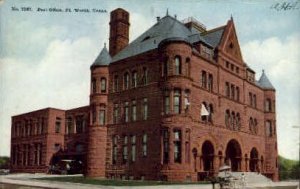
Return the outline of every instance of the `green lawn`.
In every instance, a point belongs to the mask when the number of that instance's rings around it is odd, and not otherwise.
[[[91,184],[97,185],[114,186],[145,186],[164,185],[171,185],[190,184],[207,184],[211,182],[173,182],[151,181],[147,181],[119,180],[109,180],[105,179],[101,180],[100,179],[96,179],[81,177],[77,177],[73,176],[75,177],[59,177],[43,178],[39,178],[39,180],[57,181],[62,182],[70,182],[74,183]]]

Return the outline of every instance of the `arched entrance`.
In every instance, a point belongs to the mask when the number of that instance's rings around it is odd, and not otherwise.
[[[241,166],[241,156],[242,156],[240,144],[234,139],[233,139],[229,141],[226,148],[226,163],[230,165],[232,171],[239,171]]]
[[[202,153],[203,169],[205,171],[209,171],[213,170],[213,164],[214,152],[214,148],[211,142],[209,141],[205,141],[202,146]]]
[[[250,153],[250,157],[249,168],[251,172],[255,172],[258,171],[258,164],[259,158],[258,160],[259,155],[258,157],[258,152],[256,148],[252,148],[252,149]]]

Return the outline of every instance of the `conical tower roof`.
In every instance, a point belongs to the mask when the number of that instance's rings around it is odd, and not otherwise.
[[[109,65],[112,59],[107,49],[105,43],[104,46],[100,53],[92,65],[92,67],[95,66],[105,66]]]
[[[275,90],[274,86],[272,85],[265,73],[263,69],[262,74],[258,82],[261,87],[265,89],[271,89]]]

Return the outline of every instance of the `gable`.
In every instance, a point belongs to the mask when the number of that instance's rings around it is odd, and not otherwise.
[[[225,54],[232,58],[237,60],[237,62],[243,62],[242,54],[240,48],[233,21],[232,19],[228,21],[224,34],[221,41],[220,48]]]

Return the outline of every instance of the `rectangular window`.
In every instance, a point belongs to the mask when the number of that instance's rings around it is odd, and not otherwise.
[[[118,92],[118,85],[119,87],[118,81],[118,77],[116,74],[114,77],[113,90],[114,92]]]
[[[208,89],[211,93],[213,90],[213,78],[212,74],[209,74],[208,81]]]
[[[227,97],[230,97],[230,87],[228,82],[226,82],[225,85],[225,93]]]
[[[181,105],[180,98],[181,100],[180,96],[180,92],[182,91],[178,90],[175,90],[174,93],[174,113],[180,113]]]
[[[135,162],[136,158],[136,136],[132,136],[131,139],[131,161],[134,162]]]
[[[92,87],[92,93],[96,93],[96,88],[97,90],[96,86],[97,88],[96,84],[96,80],[94,77],[92,80],[92,85],[91,83]]]
[[[147,156],[147,134],[145,134],[143,135],[142,144],[142,153],[144,157]]]
[[[143,68],[143,85],[147,85],[148,83],[148,72],[147,68]]]
[[[271,121],[267,120],[269,121],[266,121],[266,136],[268,137],[272,137],[273,132],[272,129],[272,125]]]
[[[169,162],[169,134],[168,130],[163,130],[163,163],[166,164]]]
[[[129,102],[125,102],[124,111],[125,116],[124,114],[125,117],[125,121],[126,123],[129,122]]]
[[[55,133],[60,133],[61,127],[61,118],[57,117],[56,118],[55,129]]]
[[[132,74],[132,88],[136,88],[137,86],[137,73],[135,70]]]
[[[76,133],[83,133],[84,129],[84,123],[83,116],[76,116],[75,120],[76,118]]]
[[[169,92],[167,91],[165,92],[164,101],[164,110],[165,114],[169,114],[170,110],[170,101]]]
[[[116,164],[117,158],[117,136],[114,136],[112,140],[113,144],[113,150],[112,157],[113,155],[112,160],[112,164]]]
[[[127,73],[125,73],[124,78],[124,87],[125,91],[127,89],[129,89],[129,74]]]
[[[235,87],[232,83],[231,86],[231,99],[233,99],[234,101],[235,97]]]
[[[105,110],[100,110],[99,117],[99,121],[100,125],[105,125]]]
[[[253,102],[252,94],[253,93],[249,92],[249,105],[252,106]]]
[[[126,136],[124,136],[123,147],[123,162],[124,164],[127,163],[128,157],[128,145],[127,147],[128,143],[128,137]]]
[[[148,116],[148,103],[147,98],[144,98],[143,101],[143,120],[147,120]]]
[[[106,91],[106,79],[105,78],[101,78],[101,93],[105,93]]]
[[[117,124],[119,119],[118,120],[119,116],[119,108],[118,104],[114,104],[114,108],[113,119],[113,123],[116,124]]]
[[[136,112],[137,114],[136,109],[136,102],[134,99],[132,102],[132,109],[131,114],[132,112],[131,116],[132,114],[132,121],[136,121],[137,117]]]
[[[181,163],[181,131],[179,130],[174,130],[174,162],[177,163]]]
[[[204,71],[202,71],[202,85],[200,85],[204,88],[206,88],[207,83],[207,79],[206,72]]]

